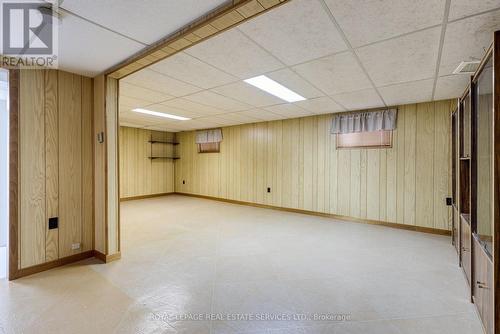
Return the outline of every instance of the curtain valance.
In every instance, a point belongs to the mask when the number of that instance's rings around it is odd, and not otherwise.
[[[212,143],[216,143],[221,142],[223,138],[222,133],[222,129],[218,128],[216,129],[202,130],[196,131],[196,144]]]
[[[397,109],[389,109],[385,110],[364,112],[359,112],[344,114],[334,115],[332,122],[331,133],[334,134],[339,134],[361,132],[366,132],[386,130],[394,130],[396,127],[396,123]]]

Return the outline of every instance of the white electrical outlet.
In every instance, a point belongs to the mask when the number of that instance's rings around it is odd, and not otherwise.
[[[79,243],[75,243],[73,244],[72,245],[72,250],[77,250],[81,248],[81,244]]]

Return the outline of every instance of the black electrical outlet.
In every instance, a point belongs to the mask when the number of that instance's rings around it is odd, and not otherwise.
[[[185,184],[185,180],[183,180],[182,183]]]
[[[451,206],[452,204],[452,198],[451,197],[447,197],[446,200],[446,204],[447,206]]]
[[[267,193],[270,193],[271,192],[271,188],[269,186],[267,189]]]
[[[52,229],[57,229],[58,227],[58,217],[51,217],[53,218],[49,218],[49,230]]]

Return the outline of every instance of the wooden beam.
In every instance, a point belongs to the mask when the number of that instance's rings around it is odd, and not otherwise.
[[[279,6],[290,0],[232,0],[201,17],[139,52],[128,59],[107,70],[104,74],[115,79],[121,79],[131,74],[166,58],[176,53],[194,45],[259,15]]]

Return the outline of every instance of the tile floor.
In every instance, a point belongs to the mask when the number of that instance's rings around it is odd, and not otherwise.
[[[122,202],[122,260],[104,265],[93,259],[10,282],[0,279],[0,333],[336,333],[481,334],[482,329],[473,306],[468,300],[465,280],[457,264],[457,258],[449,238],[383,227],[336,221],[330,219],[179,196]],[[314,316],[337,316],[332,320],[313,320]],[[260,320],[233,320],[238,317],[254,317]]]

